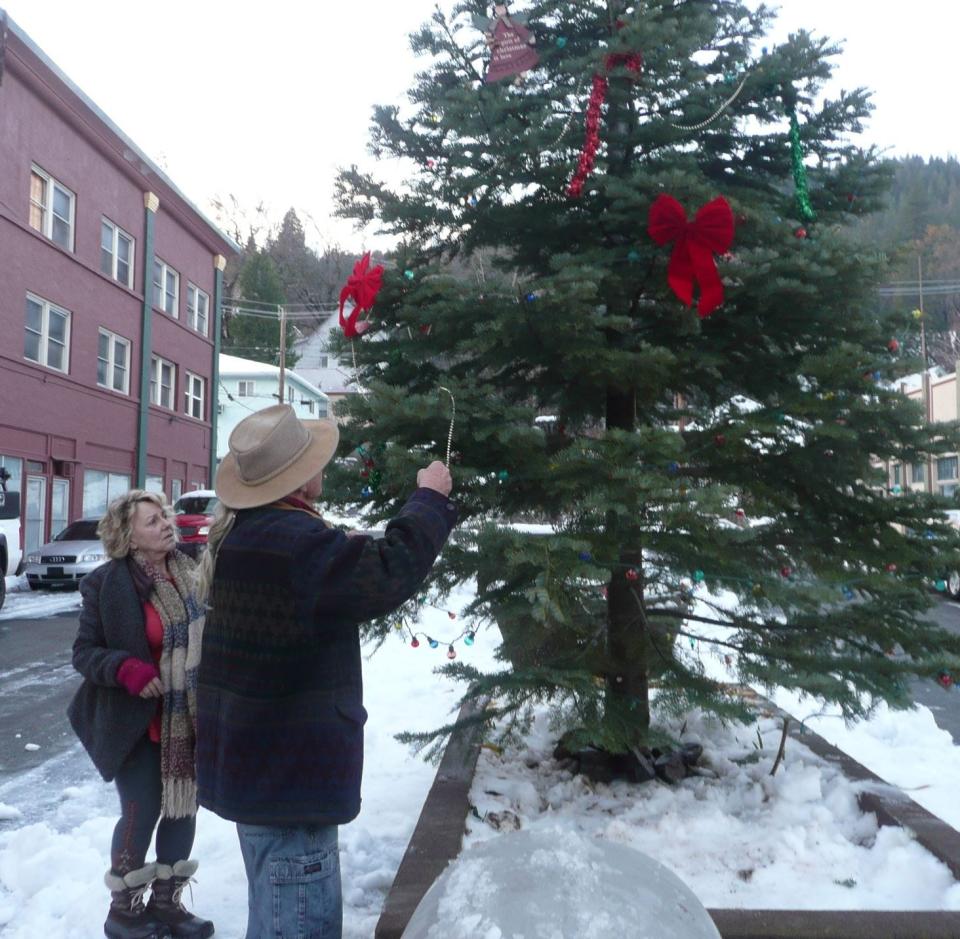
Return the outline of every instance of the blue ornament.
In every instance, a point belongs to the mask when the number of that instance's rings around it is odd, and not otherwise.
[[[562,49],[566,46],[567,42],[566,37],[561,36],[556,38],[555,43],[557,48]]]
[[[680,469],[679,463],[673,461],[668,464],[667,468],[669,475],[677,475]]]
[[[936,537],[932,530],[926,530],[923,537],[927,540],[932,540]]]
[[[632,263],[639,261],[640,257],[640,253],[635,249],[631,249],[627,256],[629,261]]]
[[[936,590],[941,593],[946,591],[947,587],[946,581],[941,579],[936,581],[935,586]]]
[[[882,376],[880,371],[874,371],[873,375],[874,381],[878,382],[881,381]]]
[[[848,586],[844,586],[842,589],[842,593],[845,599],[849,600],[853,600],[855,597],[854,591]]]
[[[537,300],[537,295],[532,292],[526,295],[525,299],[527,303],[532,303]]]
[[[373,494],[373,489],[369,486],[365,486],[361,491],[361,495],[365,498],[370,498]]]
[[[465,645],[470,646],[474,645],[475,637],[475,632],[469,632],[464,639]]]
[[[413,280],[415,276],[414,272],[407,268],[404,272],[404,277],[408,280]]]
[[[592,560],[592,555],[589,551],[584,551],[579,553],[579,558],[581,561],[588,562]]]
[[[498,480],[501,482],[506,482],[509,477],[509,472],[506,470],[502,470],[498,472]]]
[[[435,649],[439,647],[439,642],[432,638],[428,637],[428,643],[431,649]]]

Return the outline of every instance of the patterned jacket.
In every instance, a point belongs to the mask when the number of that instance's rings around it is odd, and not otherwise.
[[[205,628],[198,684],[198,782],[200,803],[224,818],[244,823],[277,826],[342,824],[359,814],[364,722],[359,624],[390,612],[417,592],[449,535],[458,514],[453,503],[431,489],[418,489],[386,528],[385,537],[347,536],[306,511],[280,504],[241,511],[218,551]]]

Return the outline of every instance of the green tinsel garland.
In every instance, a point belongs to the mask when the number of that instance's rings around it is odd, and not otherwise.
[[[794,104],[790,104],[787,109],[790,120],[790,131],[791,155],[796,198],[799,216],[803,222],[808,224],[815,221],[816,216],[810,201],[806,169],[803,160],[803,149],[800,137],[800,128]]]

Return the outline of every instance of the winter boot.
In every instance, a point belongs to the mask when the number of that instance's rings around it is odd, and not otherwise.
[[[157,864],[156,879],[153,883],[151,896],[146,910],[168,926],[174,939],[207,939],[214,934],[214,923],[198,917],[190,913],[183,905],[181,901],[183,890],[191,880],[198,867],[198,862],[191,860],[180,860],[173,865]]]
[[[108,939],[170,939],[170,929],[151,915],[144,906],[143,897],[156,875],[156,864],[150,864],[121,876],[109,870],[105,876],[105,882],[111,893],[112,900],[107,918],[104,924],[104,931]]]

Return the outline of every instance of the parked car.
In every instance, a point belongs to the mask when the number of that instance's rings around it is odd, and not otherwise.
[[[173,505],[176,516],[176,522],[179,532],[180,549],[195,559],[205,548],[214,513],[219,503],[214,490],[193,490],[180,496]]]
[[[16,574],[21,563],[20,492],[7,492],[3,487],[7,479],[0,473],[0,608],[2,608],[6,594],[5,577]],[[5,469],[0,466],[0,472]]]
[[[24,569],[31,591],[43,588],[76,588],[83,577],[107,561],[108,557],[97,533],[99,518],[86,518],[72,522],[56,536],[54,540],[27,554]]]

